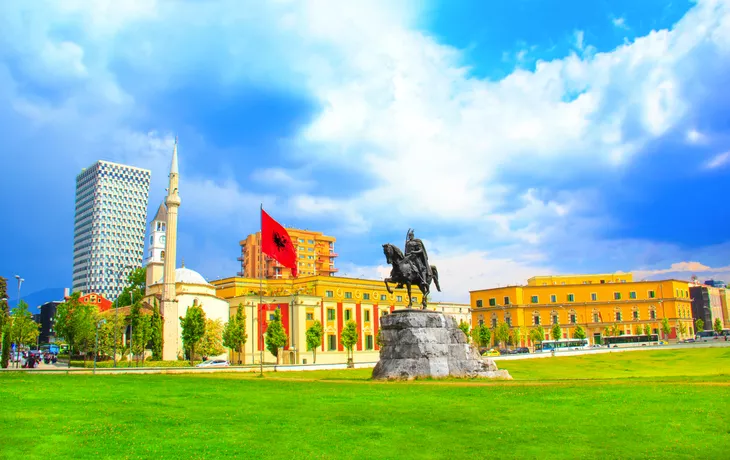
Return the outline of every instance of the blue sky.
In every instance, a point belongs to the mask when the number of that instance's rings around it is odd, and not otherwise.
[[[258,203],[285,225],[319,230],[337,237],[340,275],[383,277],[382,242],[401,243],[409,226],[427,242],[432,263],[439,267],[444,290],[438,300],[466,301],[469,290],[520,282],[533,275],[556,273],[636,271],[637,277],[730,278],[727,191],[730,175],[730,96],[725,87],[730,68],[730,0],[670,1],[608,1],[522,0],[478,2],[362,1],[94,1],[5,2],[0,7],[0,148],[2,208],[0,275],[25,277],[24,293],[70,285],[73,241],[74,179],[79,170],[102,158],[151,169],[150,217],[162,200],[174,136],[180,136],[181,196],[179,258],[211,280],[238,272],[239,239],[258,229]]]

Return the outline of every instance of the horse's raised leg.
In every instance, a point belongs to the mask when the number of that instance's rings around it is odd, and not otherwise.
[[[406,284],[408,299],[408,304],[407,308],[409,309],[412,308],[412,303],[411,288],[411,284],[410,282],[406,283]]]
[[[390,278],[385,278],[384,280],[387,292],[388,291],[391,295],[393,292],[388,283],[389,281],[392,282],[392,279]]]

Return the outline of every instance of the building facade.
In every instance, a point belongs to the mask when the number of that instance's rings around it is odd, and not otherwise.
[[[43,344],[56,343],[55,319],[57,308],[63,301],[51,301],[43,304],[39,307],[40,313],[40,322],[39,320],[40,328],[39,343]]]
[[[335,259],[338,255],[335,251],[334,245],[337,238],[324,235],[320,232],[287,228],[289,235],[297,250],[298,268],[299,277],[312,276],[333,276],[338,270],[335,266]],[[288,279],[292,277],[291,270],[270,257],[259,253],[261,234],[257,232],[248,236],[239,243],[241,247],[241,255],[237,258],[241,263],[241,271],[237,273],[239,277],[255,278],[262,277],[266,279]],[[263,271],[259,268],[263,266]]]
[[[551,329],[555,323],[561,326],[562,339],[573,337],[576,326],[581,325],[591,343],[600,343],[605,335],[643,334],[644,326],[648,324],[652,333],[661,335],[663,318],[667,318],[671,327],[669,338],[694,335],[689,282],[674,280],[634,282],[631,273],[602,275],[574,275],[531,278],[526,285],[504,287],[471,291],[472,324],[493,327],[502,322],[519,329],[520,345],[530,347],[529,331],[539,326],[543,327],[547,340],[553,339]]]
[[[692,315],[695,320],[700,319],[704,322],[703,330],[712,330],[716,318],[718,318],[724,323],[722,299],[723,295],[721,295],[724,290],[710,286],[700,285],[700,286],[690,286],[690,294],[692,298]]]
[[[119,279],[118,272],[126,266],[140,266],[142,262],[150,180],[151,174],[149,170],[103,161],[99,161],[81,172],[76,178],[76,189],[72,291],[97,292],[108,298],[116,298],[123,288],[123,280]]]
[[[721,289],[720,292],[721,310],[723,318],[723,328],[730,328],[730,289]]]
[[[241,361],[248,363],[260,363],[263,356],[264,363],[276,363],[276,358],[265,350],[263,334],[276,309],[280,309],[283,325],[288,337],[288,342],[280,359],[284,363],[310,364],[314,362],[314,353],[307,348],[305,331],[317,321],[321,322],[324,332],[321,345],[316,349],[316,363],[346,363],[346,351],[341,341],[341,332],[349,320],[355,321],[358,332],[358,341],[353,350],[355,362],[375,362],[379,360],[379,346],[377,341],[380,317],[407,306],[408,301],[405,289],[396,290],[393,294],[388,293],[382,281],[324,276],[301,277],[294,279],[273,279],[260,281],[256,279],[237,277],[211,281],[217,288],[218,297],[226,299],[230,306],[230,316],[235,315],[239,307],[245,309],[248,338]],[[469,305],[440,302],[429,305],[429,309],[442,312],[453,317],[457,323],[461,320],[468,321]],[[230,362],[239,362],[238,353],[231,353]],[[420,302],[420,293],[414,296],[414,303]]]

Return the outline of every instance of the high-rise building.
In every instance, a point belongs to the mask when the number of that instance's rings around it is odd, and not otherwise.
[[[110,300],[119,295],[126,280],[120,273],[126,273],[130,267],[142,266],[148,199],[151,174],[149,170],[103,161],[98,161],[84,170],[76,177],[74,253],[72,291],[97,292]]]
[[[333,276],[338,270],[334,265],[337,254],[334,249],[335,237],[324,235],[320,232],[287,228],[288,233],[297,250],[298,270],[298,276]],[[264,279],[288,279],[292,277],[290,269],[283,266],[271,257],[263,255],[263,272],[260,273],[260,257],[259,251],[261,234],[257,232],[248,236],[239,243],[241,247],[241,255],[238,259],[241,263],[241,270],[237,276],[252,278],[258,278],[261,273]]]

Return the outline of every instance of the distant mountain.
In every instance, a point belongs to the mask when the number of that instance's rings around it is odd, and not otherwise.
[[[29,307],[29,311],[34,314],[39,312],[39,307],[46,302],[57,300],[63,300],[64,292],[64,288],[48,288],[28,294],[23,294],[21,299],[27,303]],[[9,301],[11,310],[15,308],[17,304],[17,298],[11,298]]]

